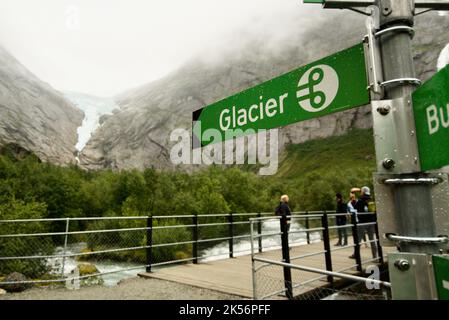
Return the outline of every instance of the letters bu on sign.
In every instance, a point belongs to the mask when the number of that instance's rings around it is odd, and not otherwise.
[[[418,145],[422,172],[440,168],[449,165],[449,64],[435,75],[421,87],[416,90],[412,95],[413,101],[413,107]]]

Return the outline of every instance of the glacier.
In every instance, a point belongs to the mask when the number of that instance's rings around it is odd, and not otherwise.
[[[85,116],[81,126],[77,128],[78,140],[75,147],[78,152],[82,151],[90,139],[95,130],[101,125],[100,122],[101,117],[105,115],[112,115],[114,110],[118,110],[120,107],[115,102],[113,98],[104,98],[76,92],[64,92],[65,97],[78,107],[78,108],[84,112]]]
[[[447,44],[443,49],[440,54],[437,63],[437,69],[440,70],[449,64],[449,44]]]

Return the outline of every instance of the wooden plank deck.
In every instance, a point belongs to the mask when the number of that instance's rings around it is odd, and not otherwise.
[[[138,274],[143,277],[154,278],[181,283],[233,295],[249,298],[253,298],[251,255],[245,255],[230,259],[179,265],[155,269],[152,273]],[[283,279],[282,266],[270,266],[258,272],[258,282],[259,286],[258,293],[260,297],[283,288]],[[348,257],[354,252],[351,246],[344,249],[332,252],[333,271],[338,271],[355,265],[355,260]],[[290,253],[291,258],[301,255],[325,250],[322,242],[292,247]],[[324,253],[323,255],[314,256],[291,261],[295,264],[325,269]],[[303,282],[321,276],[317,274],[296,270],[292,270],[293,284]],[[281,261],[281,250],[273,250],[257,254],[257,257]],[[294,294],[298,294],[326,284],[326,279],[312,283],[304,287],[295,289]],[[362,244],[361,249],[362,261],[371,260],[371,249]],[[352,274],[358,273],[354,267],[344,272]],[[364,266],[375,263],[365,263]],[[388,252],[394,248],[387,248]],[[341,247],[332,247],[333,250]]]

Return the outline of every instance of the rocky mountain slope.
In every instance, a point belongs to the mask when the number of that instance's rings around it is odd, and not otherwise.
[[[75,145],[77,141],[77,127],[81,125],[83,118],[83,112],[78,109],[64,98],[61,94],[32,74],[4,49],[0,46],[0,150],[4,145],[12,144],[34,153],[43,161],[62,165],[71,163],[75,163]]]
[[[334,11],[330,17],[328,10],[325,20],[322,16],[311,17],[303,14],[294,19],[289,33],[281,37],[265,34],[235,37],[226,48],[217,49],[218,53],[205,53],[203,58],[194,59],[183,67],[160,80],[130,91],[116,97],[116,101],[121,107],[120,111],[106,120],[102,127],[97,130],[81,154],[81,164],[90,169],[112,168],[117,169],[142,168],[152,166],[159,168],[172,168],[169,156],[171,144],[169,138],[171,131],[176,128],[190,128],[192,111],[320,58],[351,46],[361,41],[365,33],[363,17],[350,12]],[[370,107],[363,107],[282,128],[280,134],[281,147],[291,143],[300,143],[311,139],[342,134],[353,128],[368,128],[372,126]],[[414,39],[417,75],[424,80],[430,77],[436,70],[437,60],[440,52],[449,41],[449,19],[434,12],[418,17],[416,37]]]

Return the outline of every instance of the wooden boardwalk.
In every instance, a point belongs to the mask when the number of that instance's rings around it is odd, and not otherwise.
[[[139,276],[154,278],[181,283],[246,298],[253,298],[253,293],[251,255],[245,255],[229,259],[191,264],[186,264],[156,269],[151,273],[143,273]],[[283,279],[282,266],[270,266],[259,271],[257,276],[258,292],[259,297],[283,289]],[[332,252],[332,260],[333,270],[337,271],[349,268],[345,273],[356,274],[355,260],[348,257],[354,252],[352,246]],[[292,247],[290,253],[291,258],[324,250],[322,242]],[[291,261],[294,264],[325,269],[325,263],[324,254]],[[292,270],[292,278],[294,284],[312,279],[321,276],[318,274],[296,270]],[[273,250],[257,254],[257,257],[281,261],[281,250]],[[326,279],[313,282],[302,288],[295,289],[294,294],[298,294],[326,284]],[[371,249],[362,244],[361,249],[362,262],[372,259]],[[366,262],[363,267],[373,264],[377,262]],[[332,247],[333,250],[341,247]]]

